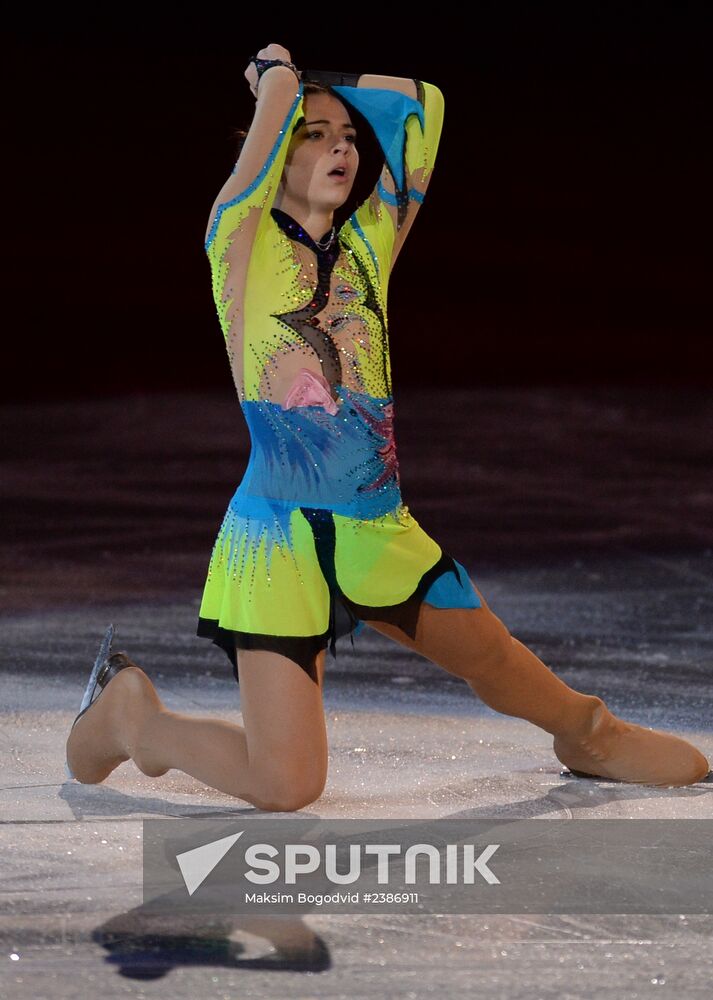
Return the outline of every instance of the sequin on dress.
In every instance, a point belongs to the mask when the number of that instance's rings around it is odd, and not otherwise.
[[[478,607],[481,603],[465,568],[423,530],[402,500],[396,447],[387,315],[387,294],[390,271],[426,192],[443,124],[444,97],[436,86],[416,80],[417,100],[387,88],[334,87],[340,98],[366,116],[384,151],[384,166],[376,188],[341,227],[333,244],[323,251],[297,221],[273,204],[292,134],[304,121],[302,82],[283,83],[256,111],[257,140],[244,150],[213,208],[205,247],[210,263],[214,298],[241,407],[252,441],[246,473],[229,503],[213,546],[199,612],[197,632],[226,651],[238,680],[236,648],[269,650],[289,656],[316,681],[316,655],[327,646],[336,658],[336,640],[350,634],[352,645],[366,619],[393,622],[413,637],[422,600],[436,607]],[[317,241],[327,247],[329,232]]]

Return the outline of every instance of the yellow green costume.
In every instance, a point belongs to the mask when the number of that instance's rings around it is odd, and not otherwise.
[[[365,619],[390,621],[413,636],[421,600],[438,607],[478,607],[481,603],[464,567],[423,530],[402,500],[396,451],[387,318],[388,283],[401,231],[405,235],[422,201],[435,159],[443,123],[444,97],[436,86],[416,80],[417,100],[393,89],[335,86],[333,92],[367,118],[384,151],[384,168],[374,191],[339,229],[338,238],[326,251],[303,228],[273,204],[292,133],[304,120],[303,83],[295,79],[292,102],[252,183],[217,206],[206,242],[215,300],[241,406],[251,437],[250,461],[222,520],[211,556],[199,612],[197,635],[210,638],[228,653],[237,679],[235,647],[272,650],[290,657],[316,680],[315,657],[327,645],[336,657],[336,638],[360,633]]]

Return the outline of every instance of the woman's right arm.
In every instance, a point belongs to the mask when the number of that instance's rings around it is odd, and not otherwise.
[[[277,65],[266,69],[257,83],[257,101],[254,117],[236,164],[217,197],[210,214],[205,239],[205,250],[214,261],[222,260],[226,251],[237,243],[241,253],[249,253],[258,231],[261,218],[269,212],[277,192],[293,128],[299,116],[301,103],[301,83],[294,72],[286,66]]]
[[[259,248],[261,229],[271,224],[270,211],[276,195],[293,130],[303,112],[302,83],[290,68],[278,65],[267,68],[259,78],[252,62],[244,73],[257,100],[254,117],[234,169],[218,195],[210,215],[205,243],[211,269],[213,293],[235,383],[241,403],[245,397],[244,374],[244,345],[245,293],[249,266]],[[290,60],[289,53],[280,46],[269,46],[258,53],[258,58],[276,58]]]

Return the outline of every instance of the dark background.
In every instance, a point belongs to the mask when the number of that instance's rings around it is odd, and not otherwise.
[[[396,392],[400,384],[518,385],[551,384],[710,385],[710,181],[713,171],[709,125],[710,43],[705,4],[670,3],[495,4],[472,7],[470,21],[441,7],[419,14],[405,7],[390,23],[374,5],[301,8],[289,17],[245,20],[243,5],[188,18],[175,9],[148,26],[144,14],[124,12],[115,24],[76,22],[64,10],[39,26],[17,25],[6,35],[7,157],[13,171],[6,193],[5,274],[7,281],[5,399],[100,397],[104,392],[139,393],[233,387],[211,292],[203,241],[208,212],[234,161],[234,129],[249,126],[254,102],[243,75],[249,57],[271,41],[286,45],[298,66],[417,77],[439,85],[445,96],[446,112],[440,152],[427,200],[393,274],[390,295],[390,335]]]

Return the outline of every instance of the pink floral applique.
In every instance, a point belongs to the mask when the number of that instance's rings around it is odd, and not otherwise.
[[[394,405],[392,401],[383,407],[383,414],[381,418],[376,417],[354,400],[353,406],[359,411],[370,426],[386,442],[376,450],[383,463],[382,471],[371,483],[358,487],[364,492],[376,491],[393,477],[400,487],[400,475],[396,447],[394,429]]]
[[[337,415],[339,411],[339,403],[332,398],[330,384],[322,374],[318,374],[306,368],[301,368],[293,382],[282,405],[283,409],[314,405],[321,406],[332,415]]]

